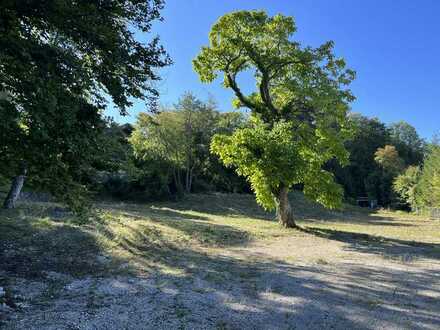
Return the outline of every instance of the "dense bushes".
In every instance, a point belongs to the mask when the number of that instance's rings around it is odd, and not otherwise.
[[[422,165],[419,167],[412,166],[407,168],[405,172],[398,176],[394,182],[394,189],[401,197],[403,201],[413,209],[428,208],[440,208],[440,145],[434,143],[429,146],[427,155]]]

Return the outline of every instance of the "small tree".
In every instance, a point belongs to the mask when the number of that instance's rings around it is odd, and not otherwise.
[[[134,130],[129,140],[134,150],[135,157],[152,162],[160,161],[169,165],[178,194],[182,192],[182,182],[180,168],[184,166],[184,148],[182,144],[182,137],[184,133],[182,116],[177,116],[175,112],[164,111],[156,115],[152,115],[145,113],[140,113],[137,120]]]
[[[429,146],[429,151],[424,161],[416,191],[416,201],[418,205],[428,207],[440,207],[440,145],[435,143]]]
[[[420,176],[420,168],[417,166],[409,166],[403,173],[396,177],[393,183],[393,188],[396,193],[401,197],[403,201],[407,204],[413,209],[417,206],[416,196],[416,192],[417,186]]]
[[[404,169],[404,162],[394,146],[390,145],[386,145],[382,148],[378,148],[374,155],[374,160],[378,166],[378,170],[371,173],[368,177],[368,183],[370,186],[370,191],[374,191],[378,192],[376,196],[382,205],[388,205],[397,201],[396,196],[393,190],[393,182],[397,175],[399,175]]]
[[[402,159],[399,155],[395,147],[391,145],[387,145],[382,148],[378,148],[376,152],[375,151],[375,156],[374,160],[378,163],[387,174],[393,177],[397,175],[402,171],[404,167],[404,163]]]
[[[215,104],[211,101],[204,103],[190,93],[186,93],[179,101],[173,109],[150,115],[146,113],[140,114],[130,141],[138,158],[159,159],[168,163],[172,169],[174,183],[180,193],[183,189],[187,193],[191,192],[195,174],[200,171],[209,154],[209,144],[219,119],[219,114],[215,109]]]
[[[334,183],[332,175],[322,169],[323,164],[333,158],[345,163],[348,156],[343,144],[350,131],[347,119],[348,103],[354,99],[350,91],[342,86],[348,85],[354,77],[354,72],[346,69],[344,60],[335,58],[332,51],[333,43],[328,42],[317,48],[303,47],[291,38],[296,29],[293,18],[280,15],[269,17],[263,11],[240,11],[222,16],[211,29],[209,46],[204,47],[194,61],[194,67],[203,82],[212,82],[220,71],[224,75],[223,85],[233,90],[236,96],[233,104],[237,107],[245,107],[251,110],[255,121],[252,127],[239,130],[231,137],[216,137],[212,144],[212,151],[220,156],[225,164],[236,167],[238,173],[248,178],[256,194],[258,202],[267,209],[277,208],[279,221],[285,227],[296,226],[287,194],[294,184],[304,184],[304,191],[306,195],[329,207],[337,207],[341,202],[342,189]],[[251,71],[256,79],[257,90],[246,96],[238,84],[237,76],[244,71]]]

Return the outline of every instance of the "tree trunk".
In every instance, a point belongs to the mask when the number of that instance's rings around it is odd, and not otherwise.
[[[187,170],[186,187],[186,193],[191,193],[192,187],[193,178],[194,178],[193,174],[194,170],[194,166],[193,166],[188,170]]]
[[[20,174],[13,179],[10,190],[4,202],[3,207],[6,209],[11,209],[15,207],[15,204],[19,196],[25,180],[27,170],[25,165],[22,165],[20,172],[22,172]]]
[[[188,166],[186,170],[185,187],[185,191],[188,195],[191,191],[191,176],[190,169]]]
[[[175,168],[173,173],[174,175],[176,187],[176,193],[178,197],[179,198],[183,196],[184,191],[183,191],[184,189],[182,185],[182,183],[180,171],[179,169]]]
[[[281,187],[279,190],[277,195],[275,199],[277,216],[279,222],[283,227],[290,228],[296,228],[297,226],[295,222],[293,213],[288,197],[288,191],[289,191],[287,187]]]

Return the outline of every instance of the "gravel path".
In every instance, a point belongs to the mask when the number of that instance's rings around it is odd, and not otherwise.
[[[440,329],[440,258],[419,257],[398,259],[377,253],[374,249],[369,252],[348,243],[307,236],[280,239],[274,242],[258,242],[247,247],[212,250],[208,253],[198,251],[204,262],[183,264],[184,271],[181,275],[161,274],[75,279],[63,274],[51,273],[42,282],[17,279],[11,288],[18,294],[23,302],[18,311],[8,315],[9,320],[2,326],[6,329],[229,329]]]

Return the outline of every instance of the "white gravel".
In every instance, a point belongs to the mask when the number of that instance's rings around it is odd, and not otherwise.
[[[99,278],[88,277],[75,279],[57,274],[49,274],[51,283],[56,287],[53,296],[47,296],[48,282],[16,279],[10,289],[23,296],[28,306],[9,314],[5,329],[194,329],[440,329],[440,258],[422,258],[408,262],[397,261],[377,255],[363,252],[349,251],[343,243],[317,239],[311,252],[309,239],[296,237],[289,240],[234,249],[218,250],[218,254],[207,258],[206,262],[187,268],[183,275],[156,274]]]

